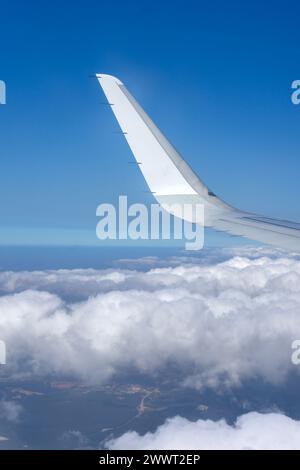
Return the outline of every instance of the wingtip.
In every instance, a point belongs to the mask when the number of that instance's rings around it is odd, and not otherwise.
[[[108,74],[96,73],[96,78],[100,81],[105,81],[116,82],[118,84],[122,84],[122,82],[116,77]]]

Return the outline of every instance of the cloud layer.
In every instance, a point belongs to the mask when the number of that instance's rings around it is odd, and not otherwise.
[[[155,267],[155,259],[150,260],[152,268],[142,272],[134,269],[84,270],[70,270],[31,272],[0,272],[0,337],[7,345],[7,364],[4,371],[17,374],[71,374],[88,381],[100,383],[121,371],[135,371],[150,374],[162,372],[172,364],[180,370],[185,384],[200,388],[204,386],[235,385],[257,376],[274,383],[282,382],[290,371],[298,373],[298,368],[291,363],[291,342],[300,336],[300,260],[271,252],[264,256],[259,250],[254,254],[243,251],[225,261],[209,263],[202,259],[176,259],[166,267]]]
[[[153,449],[162,450],[166,449],[183,450],[190,449],[199,450],[203,449],[212,450],[242,450],[246,449],[259,450],[277,450],[300,449],[300,422],[280,414],[271,413],[263,414],[252,412],[247,414],[240,416],[232,426],[228,424],[223,419],[218,421],[200,420],[193,422],[178,416],[168,420],[153,433],[149,432],[142,436],[135,432],[127,432],[120,437],[106,443],[106,447],[112,449]]]
[[[10,422],[14,422],[15,423],[19,421],[20,415],[21,415],[23,411],[23,407],[21,405],[14,401],[1,399],[0,402],[0,418],[6,420]]]

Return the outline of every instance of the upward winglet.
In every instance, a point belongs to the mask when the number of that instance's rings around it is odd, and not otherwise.
[[[109,102],[113,104],[112,110],[116,117],[123,132],[126,133],[126,139],[137,161],[142,163],[141,170],[150,189],[158,195],[195,194],[207,195],[208,191],[206,187],[153,122],[118,78],[104,74],[97,74],[96,76]]]

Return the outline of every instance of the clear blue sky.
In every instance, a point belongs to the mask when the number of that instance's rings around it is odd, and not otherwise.
[[[115,132],[118,128],[110,109],[100,104],[104,99],[97,81],[89,76],[97,72],[119,76],[155,121],[212,190],[235,206],[273,216],[283,217],[300,221],[300,107],[291,104],[291,81],[300,78],[300,2],[183,1],[54,1],[47,1],[1,1],[0,58],[0,78],[7,82],[7,106],[0,106],[0,220],[1,228],[0,243],[14,243],[52,241],[59,244],[77,239],[84,242],[94,235],[96,223],[95,210],[99,203],[114,201],[119,194],[128,194],[132,201],[151,202],[150,196],[143,192],[146,188],[143,178],[136,167],[127,163],[132,157],[123,137]]]

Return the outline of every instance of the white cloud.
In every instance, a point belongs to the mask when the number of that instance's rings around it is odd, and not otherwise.
[[[87,449],[88,447],[88,443],[89,443],[88,439],[81,431],[77,430],[70,430],[65,432],[64,432],[61,438],[61,440],[66,447],[73,449]]]
[[[0,418],[4,419],[10,422],[18,422],[23,411],[23,407],[19,404],[13,401],[7,400],[2,399],[1,401],[0,399]]]
[[[186,384],[195,387],[239,384],[243,380],[259,377],[275,383],[283,380],[290,371],[298,372],[298,368],[291,363],[291,342],[300,337],[300,262],[296,257],[280,255],[273,251],[266,253],[253,249],[248,257],[244,251],[226,261],[209,263],[201,258],[173,259],[171,266],[154,268],[142,273],[132,269],[46,271],[42,272],[0,272],[0,289],[7,294],[0,297],[0,339],[5,340],[7,347],[7,364],[4,369],[10,373],[71,374],[98,383],[106,380],[115,373],[131,369],[144,373],[158,373],[174,363],[181,371]],[[74,297],[83,301],[74,302]]]
[[[233,425],[228,425],[224,419],[218,421],[200,420],[193,422],[178,416],[168,420],[153,433],[149,432],[144,435],[140,435],[136,432],[130,431],[117,438],[107,442],[106,447],[110,449],[141,449],[145,450],[150,449],[162,450],[166,449],[175,450],[204,450],[242,450],[246,449],[259,450],[277,450],[300,449],[300,422],[283,415],[274,413],[264,414],[252,412],[239,417]]]

